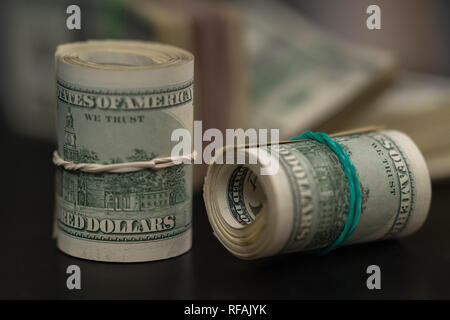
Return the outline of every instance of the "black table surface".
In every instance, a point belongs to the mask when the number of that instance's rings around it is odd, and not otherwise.
[[[207,218],[201,194],[194,195],[194,223],[193,248],[182,256],[162,261],[126,264],[94,262],[71,257],[59,251],[51,236],[54,198],[54,169],[50,159],[54,148],[52,144],[14,134],[1,125],[1,178],[0,285],[0,298],[91,299],[275,299],[409,299],[450,298],[450,212],[447,201],[450,197],[450,182],[433,183],[433,195],[431,209],[425,225],[415,234],[405,239],[371,243],[344,247],[324,256],[300,253],[272,257],[254,261],[242,261],[229,254],[214,237]],[[81,268],[81,290],[68,290],[66,286],[66,268],[73,263]],[[366,268],[375,264],[381,268],[381,290],[368,290],[366,284],[367,277]]]

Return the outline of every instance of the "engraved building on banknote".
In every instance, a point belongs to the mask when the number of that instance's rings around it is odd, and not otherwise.
[[[161,170],[144,170],[136,172],[117,174],[110,174],[106,173],[96,174],[77,172],[70,172],[60,168],[57,169],[57,191],[59,196],[67,202],[72,204],[76,207],[83,207],[105,209],[113,211],[142,211],[168,207],[186,200],[184,171],[182,166],[175,166]],[[95,162],[99,159],[95,152],[77,147],[73,116],[69,108],[66,115],[64,133],[64,143],[63,148],[64,160],[76,163],[85,162]],[[143,150],[138,150],[147,160],[151,160]]]
[[[63,157],[68,161],[79,162],[79,152],[76,146],[76,134],[74,130],[73,123],[73,116],[69,107],[67,112],[65,120],[64,137],[64,142]]]

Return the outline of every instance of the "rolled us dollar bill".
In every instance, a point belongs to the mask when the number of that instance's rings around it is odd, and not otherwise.
[[[205,178],[204,195],[208,217],[215,235],[228,251],[241,259],[254,259],[279,254],[301,251],[312,251],[327,248],[342,234],[349,212],[349,185],[342,163],[332,149],[318,141],[308,139],[258,147],[226,147],[217,152]],[[356,170],[361,193],[360,214],[356,227],[344,245],[349,244],[407,236],[420,228],[426,219],[431,199],[431,186],[429,174],[423,156],[412,140],[401,132],[388,130],[349,134],[333,138],[344,150]],[[232,157],[245,156],[245,164],[223,164],[232,149]],[[273,170],[263,173],[270,166]]]
[[[192,165],[173,163],[169,159],[173,145],[171,134],[176,128],[184,128],[192,132],[193,122],[193,75],[194,57],[188,52],[172,46],[148,42],[104,40],[73,43],[59,46],[56,51],[55,60],[57,95],[57,151],[54,155],[54,161],[58,166],[56,192],[57,245],[63,252],[76,257],[94,260],[118,262],[133,262],[163,259],[177,256],[189,250],[191,246],[192,192]]]

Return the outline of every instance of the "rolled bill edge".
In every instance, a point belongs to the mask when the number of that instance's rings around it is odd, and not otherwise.
[[[301,193],[294,195],[289,182],[293,172],[284,171],[283,166],[273,175],[260,175],[261,168],[267,165],[267,156],[278,162],[275,151],[268,152],[269,148],[242,147],[225,147],[218,152],[208,168],[204,186],[204,196],[207,214],[215,236],[229,252],[242,259],[254,259],[297,251],[306,251],[328,246],[331,242],[317,246],[298,245],[291,239],[302,236],[297,233],[302,227],[302,223],[295,225],[295,221],[302,218],[302,212],[296,212],[294,203],[302,197]],[[370,133],[375,139],[379,139],[379,145],[393,143],[400,149],[403,159],[396,159],[397,148],[385,152],[384,157],[392,157],[399,161],[399,171],[407,168],[401,167],[407,164],[410,176],[402,179],[400,171],[398,178],[404,185],[405,194],[410,191],[414,199],[402,198],[405,202],[403,209],[395,197],[388,197],[386,193],[388,185],[377,186],[383,182],[376,181],[377,175],[389,176],[388,167],[377,167],[366,154],[370,155],[370,144],[359,150],[349,145],[351,159],[359,175],[363,193],[371,193],[375,200],[371,203],[363,198],[363,205],[368,207],[363,209],[357,227],[345,245],[382,239],[404,237],[418,230],[426,220],[431,200],[431,184],[429,174],[423,157],[418,148],[410,138],[401,132],[390,130]],[[235,165],[223,164],[219,161],[231,148],[235,148],[234,154],[244,153],[247,161],[252,157],[256,157],[256,164]],[[257,204],[261,204],[259,212],[250,223],[239,222],[239,208],[244,207],[247,216]],[[399,214],[404,209],[408,209],[408,202],[412,206],[406,223]],[[323,198],[317,194],[312,193],[313,202],[316,206]],[[312,226],[322,212],[314,211]],[[393,232],[394,224],[402,225],[398,232]],[[309,174],[308,178],[314,190],[313,176]],[[232,213],[230,202],[236,201]],[[255,196],[254,189],[263,190]],[[309,163],[304,159],[300,159],[303,165]],[[386,203],[378,200],[384,196]],[[384,208],[373,207],[377,203]],[[235,178],[243,171],[241,178]],[[356,134],[363,136],[368,133]],[[289,143],[304,143],[298,141]],[[335,232],[335,238],[340,234]]]
[[[120,115],[122,108],[96,107],[88,108],[82,105],[82,101],[58,101],[59,127],[64,126],[64,115],[71,106],[74,121],[80,127],[70,129],[77,133],[77,139],[73,138],[71,143],[93,149],[101,143],[103,149],[115,150],[119,148],[128,152],[134,148],[144,148],[148,154],[155,152],[158,158],[170,156],[171,145],[170,132],[173,128],[183,127],[192,133],[193,119],[192,89],[193,85],[194,58],[191,53],[173,46],[150,42],[115,40],[92,40],[61,45],[57,47],[55,55],[55,65],[57,86],[67,86],[67,90],[75,99],[78,93],[100,97],[111,95],[117,99],[136,96],[136,99],[154,99],[146,105],[125,110],[126,114],[141,115],[145,116],[145,126],[114,128],[94,127],[83,121],[84,115],[75,113],[82,109],[84,113],[94,112],[102,117]],[[142,201],[133,208],[108,208],[106,204],[87,205],[78,203],[74,200],[66,201],[62,195],[56,197],[55,218],[60,228],[56,233],[58,248],[69,255],[86,259],[111,262],[138,262],[164,259],[178,256],[190,250],[192,242],[192,165],[182,165],[184,172],[184,185],[142,192],[144,197],[154,193],[158,198],[147,198],[148,202],[155,200],[154,207]],[[117,222],[123,223],[132,221],[131,232],[123,232],[122,225],[117,230],[101,233],[61,224],[66,212],[78,219],[102,219],[110,224]],[[135,232],[135,226],[145,220],[150,224],[170,215],[174,226],[166,230],[145,226],[144,231]],[[58,154],[64,157],[62,135],[58,132]],[[84,132],[89,131],[98,134],[93,138],[99,141],[94,146]],[[135,206],[133,199],[140,199],[134,190],[127,201],[134,203],[128,206]],[[163,126],[154,125],[165,119],[171,120]],[[111,160],[101,154],[98,163]],[[104,192],[106,201],[106,188],[99,183],[100,192]],[[118,150],[116,155],[125,159],[130,154],[120,154]],[[75,175],[59,168],[67,176],[75,177]],[[179,199],[180,188],[184,190],[184,195]],[[63,159],[74,162],[78,162],[71,159]],[[128,137],[120,140],[122,135]],[[181,102],[170,102],[177,99]]]

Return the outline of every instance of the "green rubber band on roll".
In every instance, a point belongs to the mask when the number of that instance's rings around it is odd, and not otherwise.
[[[340,144],[331,139],[326,133],[314,133],[306,130],[302,135],[289,139],[293,141],[309,139],[317,141],[327,146],[335,153],[342,165],[343,169],[348,181],[349,191],[349,212],[343,230],[337,239],[328,247],[318,249],[313,251],[318,254],[323,255],[340,246],[346,242],[356,228],[359,220],[361,208],[361,193],[359,183],[359,181],[356,170],[349,157]]]

